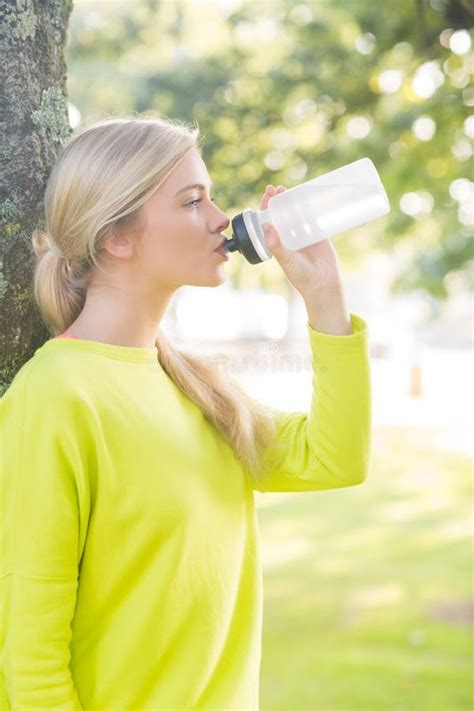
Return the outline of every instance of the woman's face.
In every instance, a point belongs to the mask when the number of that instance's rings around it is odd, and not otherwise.
[[[230,218],[212,201],[211,182],[206,166],[197,149],[192,149],[178,165],[156,192],[142,208],[143,228],[137,247],[140,275],[160,288],[175,290],[183,285],[206,286],[218,286],[225,281],[224,266],[226,259],[215,251],[225,237],[222,233],[230,224]],[[195,185],[203,185],[201,189]]]

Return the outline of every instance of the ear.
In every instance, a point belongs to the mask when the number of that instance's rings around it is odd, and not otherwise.
[[[123,232],[116,231],[113,236],[109,238],[104,245],[104,249],[111,255],[120,259],[131,259],[134,254],[133,238]]]

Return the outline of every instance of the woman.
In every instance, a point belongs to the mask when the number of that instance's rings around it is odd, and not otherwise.
[[[50,175],[45,196],[46,233],[35,233],[33,242],[38,259],[34,279],[35,297],[53,336],[21,368],[1,401],[2,473],[2,675],[0,682],[2,708],[135,709],[257,709],[262,625],[262,584],[253,491],[312,491],[357,485],[365,479],[369,466],[371,403],[367,324],[361,317],[347,311],[335,249],[328,240],[292,253],[285,248],[273,228],[267,234],[268,247],[303,298],[308,312],[307,329],[313,364],[313,395],[310,412],[284,413],[261,405],[205,359],[177,350],[158,328],[172,296],[181,285],[217,286],[224,281],[224,258],[217,251],[230,220],[209,195],[210,178],[200,152],[198,130],[172,120],[150,118],[110,119],[90,126],[65,145]],[[260,205],[264,209],[275,189],[269,185]]]

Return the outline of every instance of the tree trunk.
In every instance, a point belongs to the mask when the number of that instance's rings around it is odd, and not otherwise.
[[[34,300],[32,279],[35,259],[31,241],[32,231],[37,227],[44,227],[42,201],[48,175],[60,148],[70,134],[66,96],[66,68],[64,54],[67,28],[73,0],[0,0],[0,154],[1,158],[0,183],[0,395],[7,389],[17,371],[49,337]]]

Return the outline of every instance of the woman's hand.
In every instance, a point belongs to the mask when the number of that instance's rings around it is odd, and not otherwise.
[[[262,225],[264,230],[267,248],[279,263],[287,278],[306,300],[311,299],[313,295],[329,289],[340,289],[342,285],[338,259],[334,246],[328,238],[314,244],[295,251],[287,249],[283,244],[275,227],[267,222]],[[260,204],[260,210],[268,209],[268,203],[271,197],[286,190],[283,186],[274,187],[273,185],[268,185]],[[265,229],[266,224],[269,229]]]

